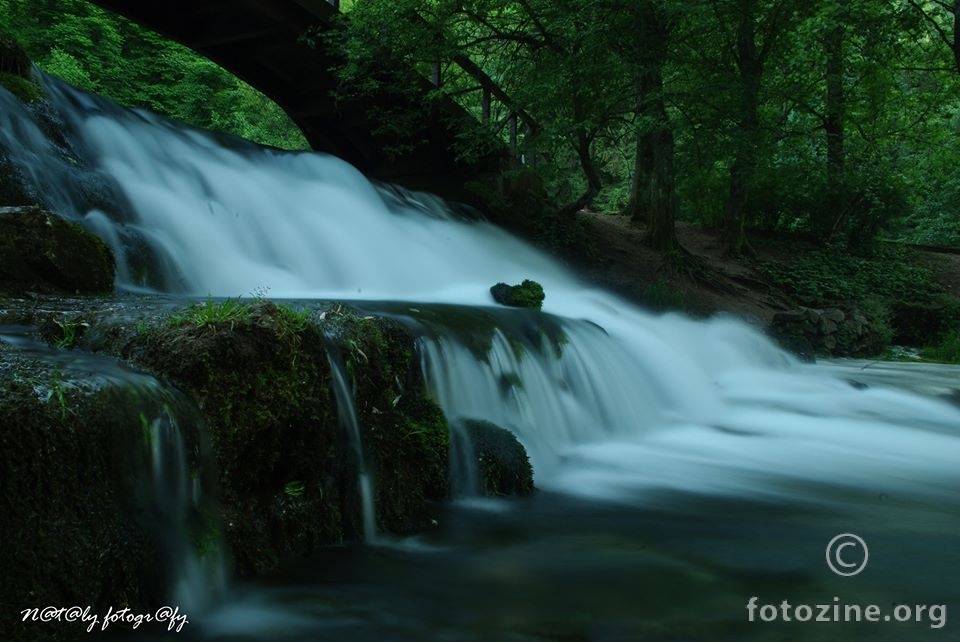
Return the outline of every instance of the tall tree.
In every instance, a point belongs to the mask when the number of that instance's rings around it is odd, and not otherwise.
[[[744,224],[755,215],[755,199],[753,193],[761,141],[760,109],[764,67],[789,20],[792,3],[785,0],[769,3],[758,0],[735,0],[736,32],[733,57],[737,73],[735,86],[737,97],[734,119],[737,125],[734,158],[730,168],[730,186],[724,214],[723,239],[727,252],[733,255],[739,255],[749,248]]]
[[[665,251],[673,249],[675,242],[675,221],[678,210],[675,169],[675,142],[672,123],[667,112],[664,90],[664,74],[675,17],[665,3],[654,0],[642,0],[631,3],[625,14],[631,18],[637,32],[636,38],[628,40],[633,45],[620,47],[632,71],[633,78],[636,137],[635,166],[629,202],[626,211],[635,221],[646,223],[648,241],[653,248]],[[612,42],[618,42],[621,33],[609,33]]]

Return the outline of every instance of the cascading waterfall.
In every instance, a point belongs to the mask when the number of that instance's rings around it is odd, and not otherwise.
[[[201,545],[199,551],[191,535],[196,531],[195,516],[205,512],[203,491],[200,477],[192,475],[188,465],[184,440],[176,417],[168,408],[151,420],[141,414],[142,427],[151,449],[152,502],[158,511],[158,525],[167,531],[168,555],[172,562],[175,585],[171,593],[178,603],[196,612],[206,610],[226,585],[226,565],[223,546],[217,531],[210,524],[200,536]]]
[[[351,388],[342,357],[333,342],[328,340],[328,359],[332,375],[332,386],[337,406],[338,420],[342,429],[348,436],[355,453],[361,506],[363,537],[365,542],[374,544],[377,540],[376,513],[372,479],[365,462],[361,431]]]
[[[490,224],[460,220],[428,198],[379,190],[345,162],[320,154],[277,152],[193,130],[144,112],[123,110],[48,78],[44,81],[76,151],[97,174],[109,178],[122,206],[85,209],[65,178],[57,191],[37,190],[57,209],[80,220],[112,244],[121,264],[119,286],[206,295],[237,296],[267,287],[272,296],[454,304],[477,310],[492,308],[488,287],[499,281],[539,280],[547,294],[543,316],[526,311],[498,311],[502,318],[532,323],[551,318],[565,336],[559,345],[540,345],[527,335],[497,326],[487,355],[479,357],[453,328],[423,339],[424,371],[449,417],[485,418],[514,430],[530,451],[539,486],[593,497],[645,501],[657,489],[804,498],[815,483],[868,488],[896,485],[900,491],[954,498],[958,476],[960,411],[946,403],[885,389],[858,390],[820,368],[798,364],[749,327],[729,318],[697,323],[679,316],[652,316],[610,294],[588,287],[550,258]],[[32,133],[0,142],[46,177],[64,162]],[[2,130],[33,132],[23,109],[7,114]],[[153,257],[149,264],[136,263],[145,253]]]

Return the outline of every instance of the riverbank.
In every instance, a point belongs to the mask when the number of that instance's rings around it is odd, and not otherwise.
[[[824,248],[808,238],[786,235],[765,234],[754,255],[735,259],[725,255],[719,233],[686,222],[677,222],[678,252],[670,255],[652,250],[644,242],[645,229],[623,216],[584,211],[577,213],[573,224],[578,231],[576,243],[565,245],[564,257],[589,281],[608,288],[654,311],[683,313],[702,318],[718,314],[731,314],[778,340],[784,347],[807,358],[852,356],[954,363],[958,360],[949,350],[960,332],[960,255],[881,243],[870,253],[852,256],[844,250]],[[845,333],[843,323],[856,320],[859,327]],[[907,346],[914,351],[894,351],[892,346]],[[835,332],[823,332],[838,321]]]

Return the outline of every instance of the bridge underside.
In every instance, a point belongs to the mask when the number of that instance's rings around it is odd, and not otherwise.
[[[387,113],[406,110],[424,110],[407,96],[385,93],[362,99],[335,100],[337,81],[334,70],[343,59],[321,41],[310,47],[302,37],[312,27],[328,30],[337,11],[324,0],[91,0],[96,4],[115,12],[187,46],[214,61],[273,99],[298,125],[314,149],[332,153],[352,163],[371,178],[429,191],[458,200],[472,200],[463,188],[464,183],[482,174],[498,172],[501,157],[494,156],[469,164],[457,160],[453,151],[458,125],[470,123],[470,116],[452,101],[435,106],[426,117],[418,120],[420,130],[391,134]],[[393,70],[408,75],[407,86],[420,87],[419,95],[424,95],[432,88],[428,81],[411,70]]]

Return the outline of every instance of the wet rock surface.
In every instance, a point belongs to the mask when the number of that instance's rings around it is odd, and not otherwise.
[[[78,225],[35,207],[1,207],[0,212],[0,293],[12,294],[37,293],[98,294],[112,292],[114,287],[115,267],[112,252],[104,242]]]
[[[871,356],[879,353],[888,345],[889,337],[884,335],[883,320],[872,318],[858,310],[841,310],[837,308],[818,309],[802,307],[795,310],[774,314],[769,331],[783,346],[805,360],[813,360],[816,355],[839,356]]]
[[[526,451],[512,432],[488,422],[475,420],[465,420],[463,426],[473,451],[477,466],[481,494],[486,496],[529,495],[534,492],[533,473]]]

